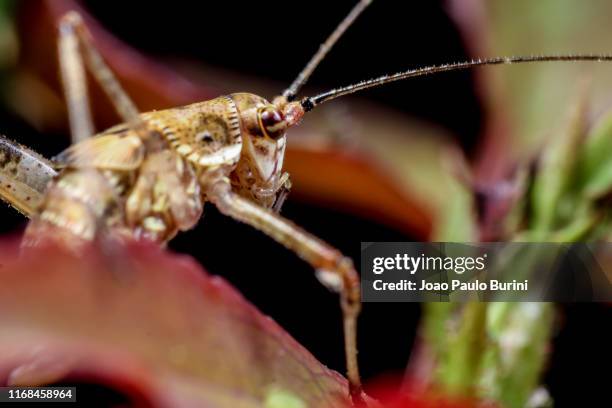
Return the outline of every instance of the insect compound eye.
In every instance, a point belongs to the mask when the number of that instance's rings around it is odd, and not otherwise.
[[[281,138],[284,135],[287,125],[282,113],[273,106],[269,106],[258,109],[258,117],[259,125],[264,135],[274,140]]]

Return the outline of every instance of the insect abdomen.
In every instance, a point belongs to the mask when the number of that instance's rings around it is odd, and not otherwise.
[[[31,150],[25,147],[0,136],[0,197],[26,216],[31,216],[35,214],[43,199],[47,185],[57,174],[49,162]]]

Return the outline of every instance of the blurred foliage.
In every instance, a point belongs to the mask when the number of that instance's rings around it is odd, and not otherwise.
[[[608,65],[584,64],[540,64],[479,71],[484,93],[489,105],[489,144],[500,147],[488,151],[477,173],[494,186],[506,181],[500,175],[515,178],[520,189],[518,197],[496,221],[507,226],[495,239],[535,242],[565,242],[609,239],[611,230],[609,200],[612,192],[612,117],[609,112],[611,76]],[[444,385],[451,392],[497,401],[506,407],[519,408],[528,405],[531,397],[540,391],[540,377],[546,362],[554,315],[554,305],[543,303],[469,303],[464,306],[438,303],[426,305],[423,331],[435,366],[432,382]],[[464,31],[465,36],[477,56],[490,55],[592,52],[609,53],[608,39],[612,31],[607,18],[612,12],[611,2],[595,1],[581,8],[574,2],[560,1],[466,1],[452,1],[452,8]],[[540,255],[535,252],[531,258],[511,259],[517,270],[529,270],[526,266]],[[481,224],[462,229],[469,232],[461,238],[469,242],[475,236],[468,231],[484,230],[485,225]],[[505,163],[505,173],[495,172],[500,160]],[[472,212],[463,210],[462,220],[472,219]],[[457,238],[450,234],[436,237],[441,241]],[[534,151],[539,151],[536,163],[532,160]],[[511,167],[520,169],[509,174]]]
[[[14,2],[11,0],[0,0],[0,75],[6,67],[11,66],[15,63],[17,57],[18,43],[13,22],[13,16]],[[1,75],[0,80],[2,79]]]
[[[483,154],[479,175],[484,178],[499,177],[501,171],[509,169],[515,162],[533,154],[543,147],[546,141],[556,138],[555,130],[559,129],[560,120],[576,97],[576,84],[586,80],[592,84],[584,96],[589,102],[588,120],[607,111],[612,101],[609,90],[612,86],[612,76],[609,63],[544,63],[501,67],[494,69],[483,69],[477,71],[481,93],[488,113],[488,129],[482,150]],[[528,0],[449,0],[450,10],[458,23],[473,56],[560,54],[591,53],[611,54],[609,39],[612,33],[609,17],[612,13],[612,3],[607,0],[594,0],[587,2],[577,2],[570,0],[543,0],[536,2]]]

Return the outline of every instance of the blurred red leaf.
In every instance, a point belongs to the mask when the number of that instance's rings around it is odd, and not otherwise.
[[[269,318],[264,316],[221,278],[209,276],[189,257],[172,254],[145,244],[131,244],[126,247],[108,246],[104,249],[86,248],[80,256],[71,255],[55,247],[36,249],[19,258],[15,242],[0,242],[0,338],[0,385],[35,385],[66,381],[94,382],[116,389],[132,399],[154,407],[264,407],[271,396],[280,392],[313,407],[341,407],[347,403],[347,383],[341,375],[326,368]]]
[[[424,237],[428,235],[431,227],[430,222],[417,203],[407,198],[399,188],[389,179],[389,175],[353,151],[343,152],[337,151],[312,149],[295,146],[287,151],[287,162],[291,164],[289,168],[293,183],[297,186],[296,193],[303,198],[316,197],[319,203],[334,205],[350,199],[349,205],[352,210],[378,220],[399,229]],[[297,168],[315,168],[318,172],[290,171]]]
[[[368,394],[379,401],[384,408],[496,408],[495,404],[466,398],[446,395],[433,388],[425,388],[424,386],[392,376],[383,376],[368,384]],[[400,388],[396,387],[397,379],[405,384]]]

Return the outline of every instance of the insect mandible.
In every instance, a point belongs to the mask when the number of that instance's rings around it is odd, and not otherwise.
[[[141,114],[99,54],[80,16],[72,11],[60,19],[58,48],[62,82],[68,107],[72,145],[50,162],[25,147],[0,137],[0,196],[31,219],[24,237],[25,245],[34,245],[42,237],[50,237],[71,248],[93,241],[102,235],[110,235],[125,239],[147,239],[164,244],[180,231],[192,228],[202,216],[204,202],[210,201],[224,214],[257,228],[294,252],[313,267],[320,282],[340,295],[343,318],[345,353],[350,394],[356,404],[363,401],[357,358],[356,330],[360,304],[360,280],[351,260],[329,245],[278,214],[290,186],[289,175],[282,170],[287,130],[300,122],[305,114],[323,103],[342,96],[403,79],[478,66],[549,61],[612,61],[610,55],[565,55],[502,57],[420,68],[383,76],[325,92],[314,96],[297,99],[299,91],[331,48],[372,0],[361,0],[330,35],[291,85],[271,102],[251,93],[237,93],[181,107]],[[85,77],[86,67],[100,84],[124,122],[94,136]]]

